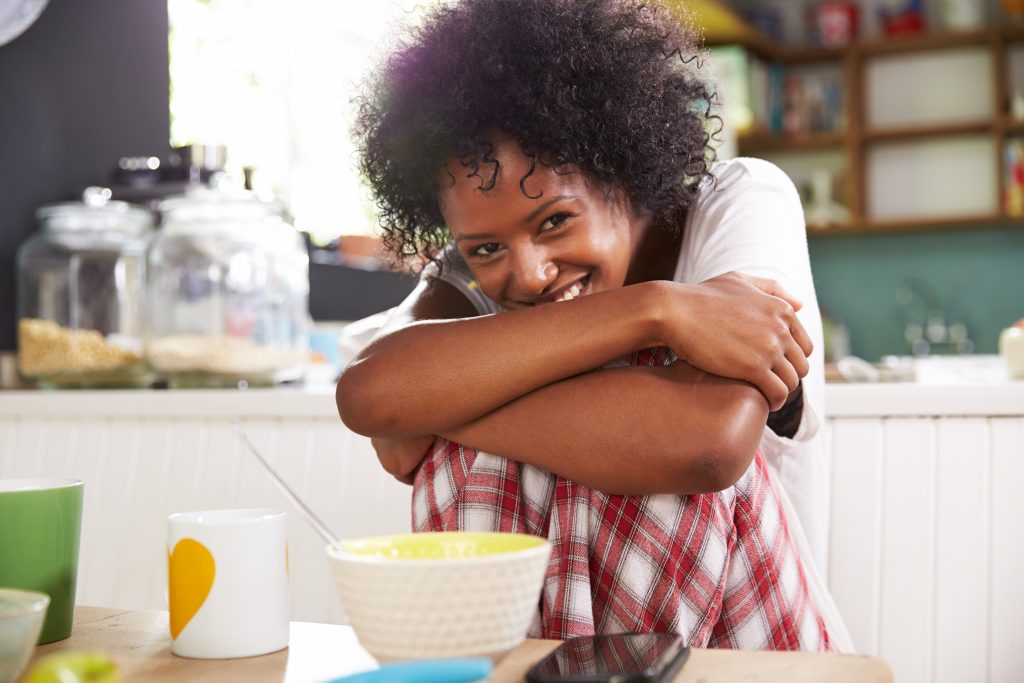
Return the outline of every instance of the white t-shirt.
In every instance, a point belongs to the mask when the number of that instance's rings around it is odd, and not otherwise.
[[[688,215],[674,281],[695,284],[731,271],[774,279],[804,304],[798,315],[815,346],[804,385],[804,407],[799,429],[793,438],[780,437],[766,427],[759,447],[793,504],[816,563],[823,571],[826,566],[828,519],[827,461],[820,417],[824,415],[824,376],[822,327],[810,267],[803,212],[795,186],[785,173],[769,162],[748,157],[717,163],[712,170],[715,181],[706,178]],[[440,278],[463,292],[481,314],[496,313],[505,310],[481,292],[462,257],[452,248],[447,250]],[[438,277],[438,269],[432,264],[424,270],[422,277]]]

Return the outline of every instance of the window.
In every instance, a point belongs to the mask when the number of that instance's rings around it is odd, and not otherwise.
[[[315,242],[325,243],[342,234],[373,234],[376,229],[375,209],[367,191],[360,182],[349,131],[353,115],[351,101],[357,83],[382,50],[392,43],[400,22],[413,21],[425,2],[410,0],[379,0],[363,3],[328,0],[167,0],[170,22],[171,144],[203,143],[227,145],[229,172],[241,181],[243,167],[253,167],[253,189],[283,199],[295,218],[296,227],[311,234]]]

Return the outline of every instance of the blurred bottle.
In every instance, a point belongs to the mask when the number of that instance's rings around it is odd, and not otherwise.
[[[1002,331],[999,338],[999,353],[1005,362],[1009,376],[1015,379],[1024,379],[1024,319],[1022,319]]]

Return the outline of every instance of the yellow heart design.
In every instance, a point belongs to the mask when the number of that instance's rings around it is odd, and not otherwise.
[[[215,562],[211,553],[202,543],[190,538],[182,538],[175,546],[172,552],[168,554],[170,625],[172,640],[177,637],[204,603],[213,585],[215,573]]]

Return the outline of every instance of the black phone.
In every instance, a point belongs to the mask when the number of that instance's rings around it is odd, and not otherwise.
[[[690,651],[679,634],[659,633],[649,634],[622,633],[572,638],[565,641],[547,656],[528,670],[526,680],[530,683],[647,683],[670,682],[686,660]]]

